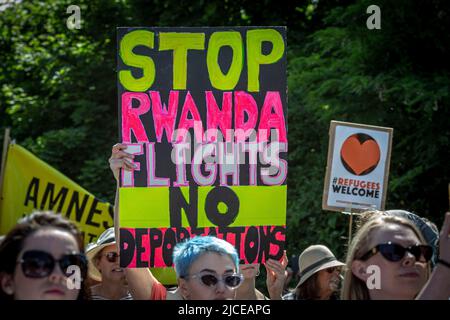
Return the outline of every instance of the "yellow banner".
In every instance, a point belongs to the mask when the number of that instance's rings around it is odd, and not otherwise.
[[[6,234],[17,222],[22,217],[29,214],[35,210],[53,210],[74,221],[83,233],[85,245],[96,240],[101,233],[108,228],[113,226],[113,208],[109,203],[101,201],[89,192],[48,164],[41,160],[24,148],[16,144],[10,144],[8,148],[2,193],[0,200],[0,235]],[[175,274],[172,269],[151,269],[154,274],[162,284],[176,284]]]
[[[85,245],[96,240],[102,232],[113,225],[113,207],[108,203],[100,200],[70,179],[40,159],[24,148],[16,144],[10,144],[8,148],[2,193],[0,200],[0,234],[5,234],[16,224],[18,219],[29,214],[34,210],[51,210],[59,213],[76,223],[84,235]]]

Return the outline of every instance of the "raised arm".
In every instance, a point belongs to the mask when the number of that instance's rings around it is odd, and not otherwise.
[[[117,183],[114,210],[114,222],[116,242],[119,251],[120,238],[119,221],[119,183],[120,169],[131,170],[136,166],[130,161],[135,157],[125,151],[127,146],[123,144],[117,144],[113,146],[111,156],[109,160],[110,167],[113,173]],[[127,279],[130,292],[135,300],[148,300],[151,298],[153,286],[157,283],[159,286],[159,281],[156,279],[148,268],[126,268],[125,272]]]
[[[423,300],[448,300],[450,297],[450,230],[450,212],[446,212],[444,223],[440,234],[439,249],[439,259],[431,275],[429,280],[419,294],[416,299]]]
[[[266,283],[270,298],[273,300],[281,300],[282,298],[283,291],[286,278],[286,268],[288,261],[285,250],[281,262],[276,260],[270,259],[266,261],[265,266],[267,272],[267,276]]]

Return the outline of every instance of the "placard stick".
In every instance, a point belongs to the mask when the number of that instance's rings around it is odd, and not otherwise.
[[[2,194],[3,188],[4,168],[5,167],[8,149],[8,148],[10,141],[10,128],[6,128],[5,130],[4,139],[3,150],[1,163],[0,172],[0,198],[3,199],[3,192]]]
[[[352,232],[353,216],[352,208],[350,205],[349,212],[350,216],[349,225],[349,229],[348,244],[348,248],[350,248],[350,246],[352,238]]]

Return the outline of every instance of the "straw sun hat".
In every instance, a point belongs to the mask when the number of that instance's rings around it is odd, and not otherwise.
[[[330,249],[323,245],[312,245],[304,250],[301,254],[299,258],[299,266],[300,280],[297,286],[297,288],[305,282],[309,278],[317,272],[331,267],[337,267],[345,265],[343,262],[338,261]]]
[[[115,238],[114,227],[111,227],[103,232],[99,237],[97,241],[89,244],[86,249],[86,253],[89,263],[88,273],[91,278],[97,281],[102,281],[102,277],[100,272],[95,265],[94,259],[98,253],[100,253],[102,249],[106,247],[116,243]]]

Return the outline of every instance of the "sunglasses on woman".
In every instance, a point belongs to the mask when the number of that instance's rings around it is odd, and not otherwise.
[[[216,287],[219,282],[223,282],[228,289],[235,289],[240,286],[243,280],[243,275],[238,273],[231,273],[223,275],[220,279],[217,275],[210,273],[206,273],[200,272],[200,273],[182,277],[187,279],[190,278],[197,278],[201,280],[202,284],[208,287]]]
[[[78,266],[82,271],[82,275],[87,269],[87,260],[84,254],[71,254],[63,255],[60,259],[56,259],[50,254],[44,251],[36,250],[25,251],[20,260],[17,262],[21,264],[23,274],[29,278],[43,278],[51,275],[57,263],[64,274],[68,276],[72,273],[67,273],[68,266]]]
[[[105,254],[102,254],[102,256],[105,256],[108,262],[113,263],[115,263],[119,257],[120,255],[116,252],[109,252]]]
[[[340,267],[336,267],[336,266],[334,267],[330,267],[325,269],[327,272],[331,274],[332,273],[336,271],[337,270],[339,272],[341,272],[341,268]]]
[[[380,252],[383,257],[389,261],[394,262],[400,261],[405,256],[406,252],[409,252],[415,257],[416,261],[426,262],[430,261],[433,254],[433,250],[431,246],[427,245],[413,245],[408,247],[404,247],[395,243],[390,242],[378,245],[373,248],[368,252],[361,257],[363,261],[368,259],[377,253]]]

